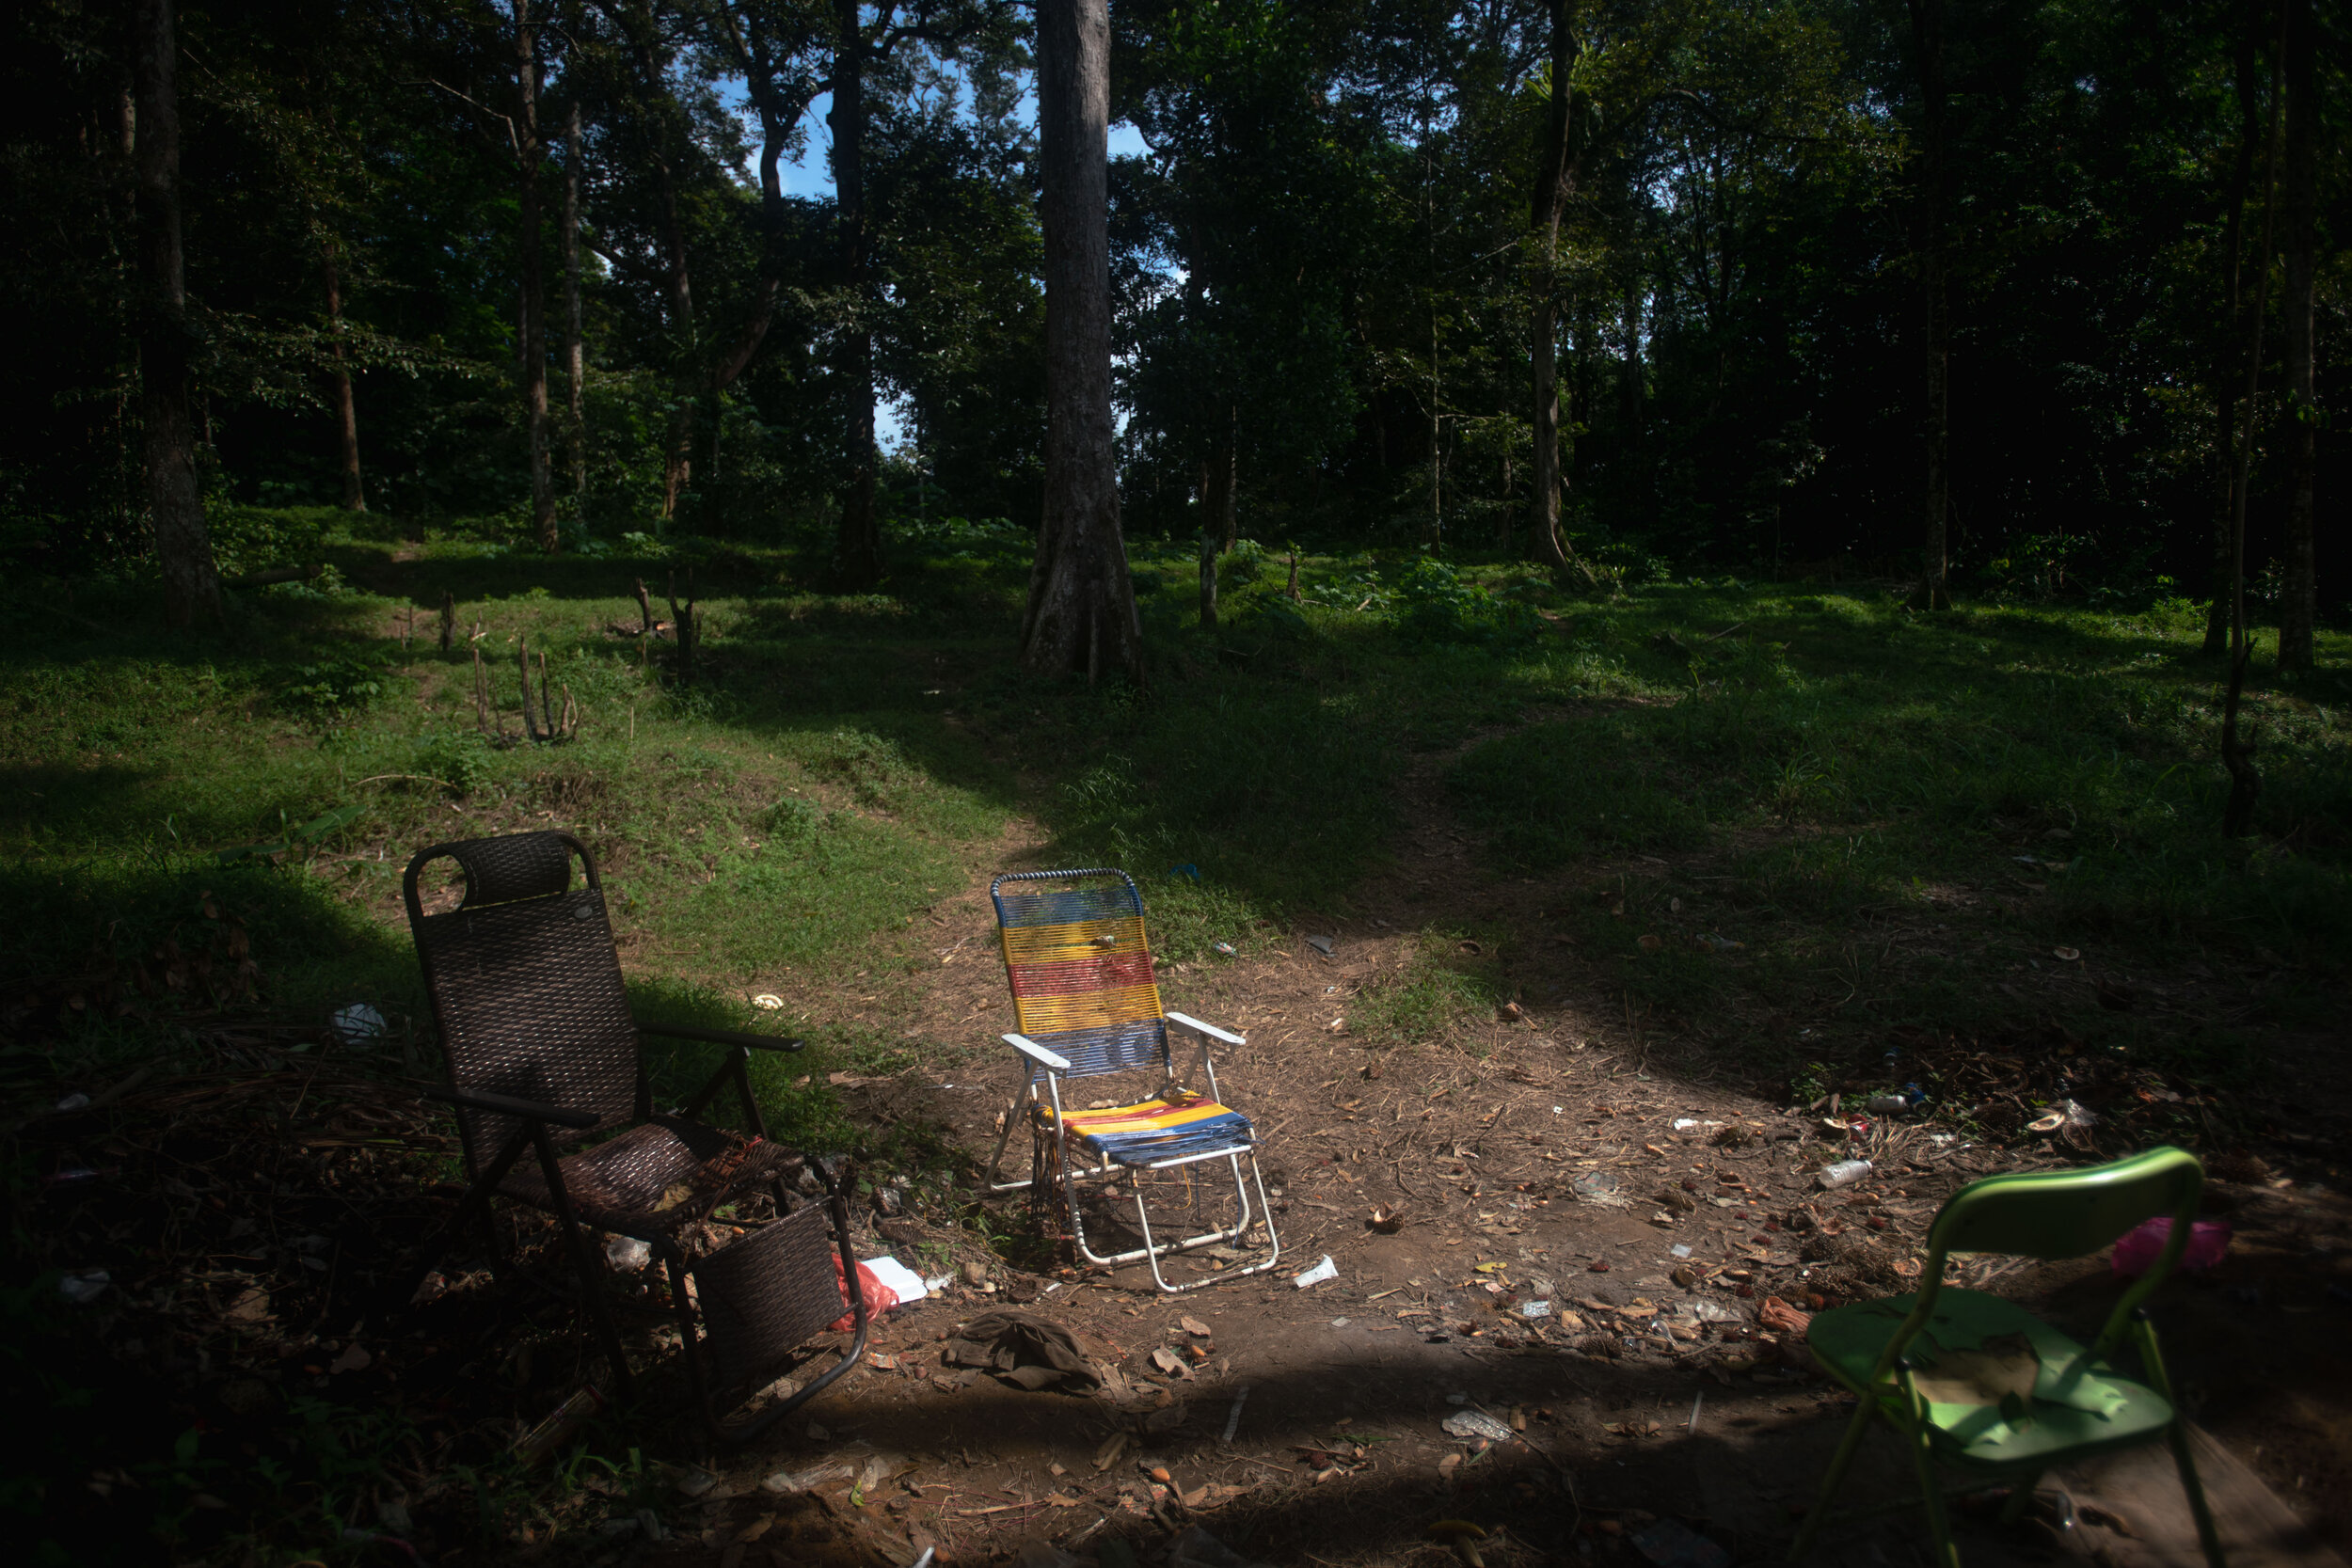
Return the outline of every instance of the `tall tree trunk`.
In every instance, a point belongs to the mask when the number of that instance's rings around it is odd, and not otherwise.
[[[1622,302],[1624,353],[1619,388],[1620,420],[1624,427],[1623,445],[1637,450],[1642,440],[1645,384],[1640,337],[1644,301],[1638,284],[1628,283]]]
[[[830,120],[834,135],[832,160],[836,194],[838,261],[844,286],[850,296],[852,318],[842,343],[841,366],[846,409],[845,451],[849,465],[838,496],[837,569],[845,587],[870,590],[881,578],[881,550],[875,495],[874,370],[866,294],[866,229],[863,175],[863,147],[866,126],[864,74],[866,44],[860,19],[860,0],[836,0],[836,40]]]
[[[1229,405],[1211,454],[1208,480],[1209,522],[1215,530],[1220,551],[1231,551],[1237,544],[1238,405]]]
[[[2317,410],[2315,400],[2313,309],[2316,252],[2318,103],[2317,37],[2311,0],[2289,0],[2284,50],[2285,117],[2281,203],[2284,223],[2282,318],[2287,404],[2294,424],[2289,436],[2291,461],[2290,498],[2285,529],[2285,599],[2281,609],[2277,663],[2280,670],[2309,669],[2313,660],[2313,626],[2316,605],[2314,516]]]
[[[1944,194],[1947,89],[1944,68],[1942,0],[1908,0],[1921,81],[1925,166],[1920,218],[1919,264],[1925,320],[1925,404],[1922,420],[1926,460],[1922,578],[1915,601],[1926,610],[1948,610],[1948,386],[1949,322],[1947,281]]]
[[[1559,227],[1578,169],[1571,156],[1572,117],[1571,75],[1581,49],[1571,0],[1549,0],[1550,103],[1533,197],[1531,223],[1535,231],[1540,271],[1534,282],[1530,338],[1534,436],[1530,531],[1537,558],[1554,568],[1566,564],[1567,554],[1560,522],[1563,484],[1557,358],[1558,306],[1555,272]]]
[[[2244,410],[2233,454],[2232,639],[2219,754],[2232,782],[2221,831],[2232,839],[2249,832],[2263,780],[2252,760],[2253,741],[2241,733],[2241,695],[2253,651],[2245,614],[2245,557],[2247,496],[2258,400],[2265,317],[2274,248],[2285,32],[2293,14],[2282,7],[2281,30],[2272,58],[2269,122],[2265,138],[2262,194],[2264,219],[2254,291],[2249,323]]]
[[[2202,652],[2220,653],[2232,645],[2236,467],[2238,354],[2244,339],[2243,231],[2257,141],[2262,130],[2257,71],[2264,0],[2244,0],[2234,45],[2235,93],[2240,114],[2240,133],[2227,200],[2225,230],[2227,320],[2216,366],[2218,484],[2215,523],[2209,606]]]
[[[699,379],[695,372],[697,335],[691,289],[690,260],[672,164],[666,153],[657,160],[659,194],[662,208],[666,267],[675,367],[664,451],[664,518],[675,516],[682,496],[691,482],[691,429]]]
[[[587,484],[587,436],[584,416],[584,350],[582,329],[580,193],[583,164],[583,142],[580,112],[576,103],[569,110],[565,127],[566,165],[563,221],[563,250],[565,272],[565,360],[567,410],[566,447],[576,509],[584,506]]]
[[[1091,683],[1108,671],[1141,680],[1141,632],[1120,531],[1111,398],[1110,306],[1107,236],[1108,20],[1106,0],[1038,0],[1037,17],[1047,402],[1043,506],[1021,642],[1023,663],[1039,673],[1085,673]]]
[[[541,259],[542,229],[539,182],[541,146],[537,116],[539,75],[535,30],[530,20],[530,0],[513,0],[519,108],[516,128],[522,299],[522,393],[527,431],[533,533],[542,550],[553,555],[560,547],[549,467],[549,432],[544,296]]]
[[[361,472],[353,385],[347,363],[339,271],[334,246],[330,241],[324,251],[324,271],[334,366],[332,376],[339,427],[339,451],[344,508],[356,514],[367,512]]]
[[[1218,578],[1220,537],[1214,499],[1216,464],[1213,457],[1203,457],[1200,462],[1197,492],[1200,521],[1199,575],[1199,621],[1202,628],[1215,628],[1219,622]]]
[[[198,489],[189,375],[190,327],[187,322],[179,187],[179,132],[175,83],[177,46],[172,0],[134,0],[131,54],[136,107],[135,167],[139,242],[146,299],[140,314],[140,404],[148,497],[163,584],[167,625],[176,630],[221,619],[219,582]]]

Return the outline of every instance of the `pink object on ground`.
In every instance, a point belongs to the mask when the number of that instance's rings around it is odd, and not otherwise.
[[[2155,1264],[2169,1239],[2172,1221],[2168,1215],[2150,1219],[2116,1243],[2112,1264],[2116,1276],[2137,1277]],[[2178,1265],[2183,1272],[2196,1272],[2212,1266],[2224,1256],[2233,1235],[2228,1221],[2201,1219],[2193,1223],[2189,1239]]]

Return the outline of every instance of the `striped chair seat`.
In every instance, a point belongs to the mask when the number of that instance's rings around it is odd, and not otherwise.
[[[1172,1101],[1157,1098],[1136,1103],[1094,1110],[1070,1110],[1065,1113],[1066,1130],[1089,1150],[1122,1165],[1135,1166],[1254,1147],[1255,1136],[1248,1117],[1207,1097],[1194,1096]],[[1044,1106],[1041,1112],[1048,1128],[1052,1125],[1053,1110]]]

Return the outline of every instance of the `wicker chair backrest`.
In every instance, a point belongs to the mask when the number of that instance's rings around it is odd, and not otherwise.
[[[841,1267],[830,1241],[827,1205],[813,1202],[703,1259],[692,1269],[707,1336],[704,1343],[715,1367],[714,1384],[721,1389],[738,1389],[773,1372],[789,1353],[845,1314]]]
[[[991,887],[1020,1033],[1069,1060],[1073,1078],[1139,1069],[1166,1071],[1169,1063],[1167,1029],[1145,931],[1141,897],[1131,877],[1113,868],[1001,875]]]
[[[632,1122],[644,1112],[638,1034],[629,1012],[596,865],[584,846],[567,833],[544,832],[438,846],[419,852],[403,879],[409,917],[453,1087],[513,1096],[595,1114],[602,1128]],[[443,855],[457,861],[469,878],[467,897],[455,911],[424,914],[417,885],[421,867]],[[499,1151],[519,1125],[511,1117],[461,1109],[458,1117],[469,1170],[475,1173]],[[577,852],[586,869],[585,886],[570,889],[570,857]]]

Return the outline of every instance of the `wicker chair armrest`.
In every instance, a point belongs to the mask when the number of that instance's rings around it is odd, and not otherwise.
[[[602,1119],[594,1114],[484,1091],[458,1090],[426,1085],[421,1092],[426,1097],[467,1108],[578,1129],[593,1129]]]
[[[788,1053],[803,1050],[806,1040],[799,1038],[781,1038],[744,1032],[679,1025],[675,1026],[640,1022],[637,1026],[641,1034],[661,1037]]]

